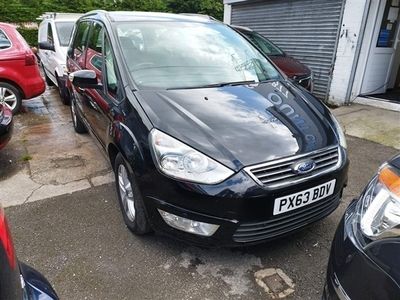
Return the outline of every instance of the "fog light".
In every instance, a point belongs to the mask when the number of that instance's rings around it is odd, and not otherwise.
[[[206,236],[210,236],[214,234],[219,227],[219,225],[211,224],[192,220],[185,218],[166,212],[162,210],[158,209],[159,212],[165,222],[170,226],[179,230],[199,235]]]

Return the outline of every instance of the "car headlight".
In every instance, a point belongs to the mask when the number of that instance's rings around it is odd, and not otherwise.
[[[338,136],[339,142],[339,143],[342,147],[347,149],[347,145],[346,138],[344,132],[335,116],[332,115],[332,119],[334,124],[335,130]]]
[[[389,165],[384,165],[376,176],[370,182],[362,196],[358,204],[357,211],[358,209],[359,227],[363,235],[372,240],[374,240],[389,237],[400,237],[400,176],[399,172]]]
[[[156,129],[153,129],[150,134],[150,142],[156,162],[157,166],[161,172],[169,176],[187,181],[206,184],[216,184],[221,182],[231,176],[234,172],[226,167],[196,150],[168,135]]]

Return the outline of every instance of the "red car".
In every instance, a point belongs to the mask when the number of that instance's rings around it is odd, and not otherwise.
[[[313,88],[313,74],[311,70],[305,65],[299,61],[287,55],[284,51],[274,44],[269,40],[260,34],[247,27],[237,26],[232,25],[231,27],[238,32],[242,34],[254,44],[262,53],[269,57],[276,66],[281,70],[291,79],[308,90],[312,92]]]
[[[25,40],[18,32],[14,26],[4,23],[0,23],[0,102],[4,102],[11,109],[13,113],[18,113],[23,99],[29,99],[37,96],[43,93],[45,89],[45,85],[44,81],[40,75],[37,59],[35,55]]]

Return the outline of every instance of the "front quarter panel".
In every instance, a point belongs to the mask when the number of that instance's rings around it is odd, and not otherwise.
[[[114,145],[122,154],[129,163],[132,172],[139,176],[143,175],[147,164],[152,161],[149,150],[148,137],[149,133],[153,127],[143,110],[137,101],[135,96],[128,88],[126,91],[126,99],[120,103],[119,107],[114,112],[113,121],[109,143]]]

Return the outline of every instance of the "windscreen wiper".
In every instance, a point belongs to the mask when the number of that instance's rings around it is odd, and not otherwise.
[[[254,80],[249,80],[245,81],[241,81],[231,82],[227,82],[212,84],[206,85],[202,87],[218,87],[229,86],[244,85],[256,83],[256,81]]]
[[[209,88],[217,87],[230,86],[245,85],[249,84],[258,83],[254,80],[248,80],[246,81],[225,82],[212,84],[209,84],[201,86],[187,87],[179,87],[169,88],[166,90],[185,89],[190,89]]]

